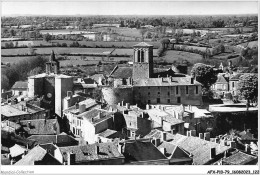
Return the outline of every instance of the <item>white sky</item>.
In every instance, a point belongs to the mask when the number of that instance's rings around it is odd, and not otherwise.
[[[258,2],[256,1],[187,1],[171,1],[167,0],[157,1],[142,0],[120,1],[102,1],[98,0],[94,1],[75,1],[57,0],[53,1],[47,0],[15,0],[2,0],[1,8],[2,16],[7,15],[15,15],[13,14],[24,15],[26,14],[31,15],[78,15],[76,14],[85,15],[196,15],[219,14],[254,14],[258,13]]]

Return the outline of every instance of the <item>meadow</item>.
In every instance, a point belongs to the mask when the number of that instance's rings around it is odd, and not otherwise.
[[[179,62],[185,60],[189,61],[190,63],[194,63],[193,64],[202,60],[202,56],[198,54],[194,53],[179,51],[173,50],[169,50],[165,52],[165,55],[160,58],[155,58],[155,60],[163,60],[169,63],[172,63],[176,61]]]

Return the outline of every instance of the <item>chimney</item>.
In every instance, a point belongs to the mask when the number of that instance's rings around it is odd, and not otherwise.
[[[119,153],[122,154],[124,153],[123,146],[124,148],[124,144],[121,144],[119,143],[117,144]]]
[[[236,148],[236,142],[235,141],[231,141],[230,144],[230,148]]]
[[[85,104],[81,104],[80,106],[79,104],[79,112],[80,114],[86,111],[86,105]]]
[[[155,147],[158,147],[160,145],[161,141],[160,139],[156,139],[154,140],[155,144],[154,143]]]
[[[203,136],[204,138],[203,133],[199,133],[199,137],[200,139],[204,139]]]
[[[149,110],[150,109],[150,105],[148,103],[146,106],[146,110]]]
[[[74,165],[75,164],[75,160],[76,154],[72,152],[67,152],[67,165]]]
[[[67,97],[71,98],[72,96],[72,91],[67,91]]]
[[[191,136],[191,131],[187,131],[187,135],[188,137]]]
[[[215,139],[215,143],[219,143],[220,140],[217,136]]]
[[[124,105],[124,101],[122,101],[122,108]]]
[[[92,123],[94,123],[94,117],[92,117],[91,120]]]
[[[126,108],[129,109],[130,109],[130,104],[128,103],[126,103]]]
[[[204,133],[204,140],[210,141],[210,134],[211,133],[208,132]]]
[[[161,126],[163,126],[163,119],[164,118],[160,117],[161,121]]]
[[[191,84],[194,84],[194,79],[195,78],[191,77]]]
[[[29,151],[25,150],[23,155],[25,156],[28,152]]]
[[[160,151],[164,156],[166,152],[166,148],[160,148]]]
[[[196,130],[191,130],[190,133],[191,131],[191,136],[197,137],[196,136]]]
[[[245,144],[245,152],[250,154],[251,153],[251,149],[249,144]]]
[[[215,148],[211,148],[210,151],[210,159],[214,159],[216,155],[216,148],[214,147]]]
[[[167,133],[165,132],[161,132],[161,139],[162,143],[163,141],[167,141],[166,140]]]
[[[100,149],[98,145],[96,145],[95,149],[96,147],[95,151],[97,152],[94,152],[98,155],[100,152],[100,150],[98,149]]]

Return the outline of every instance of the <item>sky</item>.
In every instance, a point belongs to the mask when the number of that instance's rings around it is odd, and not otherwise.
[[[120,1],[116,0],[104,1],[99,0],[93,1],[88,1],[78,0],[74,1],[60,0],[52,0],[54,1],[46,0],[1,0],[2,16],[17,15],[211,15],[234,14],[258,14],[258,1],[189,1],[171,1],[167,0],[157,1],[142,0]]]

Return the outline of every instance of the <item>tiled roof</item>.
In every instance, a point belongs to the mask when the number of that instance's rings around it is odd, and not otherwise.
[[[99,103],[95,102],[97,101],[91,98],[88,98],[78,103],[80,105],[84,105],[82,104],[86,105],[86,110],[97,105]],[[64,110],[63,112],[70,112],[75,114],[79,114],[79,108],[76,108],[76,105],[70,107],[69,108]]]
[[[123,155],[119,153],[116,145],[113,144],[115,143],[109,142],[105,143],[97,143],[88,145],[80,146],[60,147],[59,148],[64,160],[67,161],[67,153],[70,152],[75,153],[75,159],[76,163],[79,162],[87,162],[91,161],[108,159],[119,158],[123,158]],[[96,152],[97,146],[99,147],[99,153]]]
[[[232,75],[230,79],[231,80],[239,80],[240,76],[245,75],[242,73],[237,73],[239,74]]]
[[[11,165],[11,163],[10,159],[9,159],[7,154],[1,154],[1,165]]]
[[[57,127],[58,121],[57,119],[38,119],[36,120],[21,120],[20,122],[24,130],[30,135],[55,135],[57,133],[58,129]],[[30,122],[30,126],[29,124]]]
[[[136,86],[171,86],[186,85],[193,85],[193,84],[191,84],[191,78],[187,76],[185,77],[168,77],[156,78],[142,79],[138,79],[134,81],[133,85]],[[194,86],[195,85],[201,85],[200,83],[194,80]]]
[[[147,138],[148,140],[148,138],[161,139],[162,136],[162,132],[164,132],[157,129],[155,129],[153,130],[143,138]],[[166,141],[169,141],[174,140],[172,139],[176,137],[172,134],[167,132],[166,133],[165,131],[166,135]]]
[[[157,68],[153,70],[155,71],[154,72],[153,76],[154,78],[163,77],[171,77],[169,76],[176,77],[186,77],[186,75],[184,74],[179,73],[175,73],[172,69],[173,68],[166,69],[162,69]]]
[[[35,165],[33,164],[37,161],[41,161],[48,155],[54,160],[55,160],[55,158],[48,154],[46,150],[41,147],[38,145],[31,150],[20,160],[16,163],[14,164],[17,165]],[[55,162],[56,166],[58,164],[62,164],[60,163],[56,160]]]
[[[19,145],[16,144],[12,147],[8,149],[10,149],[10,154],[12,157],[16,157],[21,155],[25,153],[24,152],[27,150]]]
[[[189,152],[193,155],[193,160],[194,164],[198,165],[202,165],[207,163],[211,160],[210,156],[211,148],[216,148],[216,155],[220,154],[229,149],[231,149],[227,146],[224,146],[220,144],[217,143],[204,140],[197,137],[189,136],[184,136],[179,134],[175,134],[173,139],[172,142],[185,150]]]
[[[154,46],[146,43],[146,42],[143,42],[139,43],[133,46],[134,47],[152,47]]]
[[[12,89],[22,89],[27,90],[28,86],[28,82],[26,81],[19,81],[15,82],[15,83],[12,87]]]
[[[1,106],[1,115],[5,116],[6,117],[18,116],[22,115],[29,114],[29,112],[23,111],[17,108],[12,105],[3,105],[5,106]]]
[[[110,76],[117,79],[124,79],[122,78],[126,79],[132,77],[133,69],[132,67],[119,67],[114,71],[112,72]]]
[[[219,75],[217,80],[216,83],[228,83],[227,79],[224,77],[222,76],[224,75]]]
[[[255,156],[250,155],[242,152],[240,151],[236,151],[236,152],[232,154],[232,155],[228,157],[223,159],[223,163],[224,162],[230,165],[245,165],[257,159],[257,157]]]
[[[107,138],[119,138],[119,137],[123,138],[123,134],[121,132],[109,129],[106,130],[98,134],[98,136],[104,137]]]
[[[78,145],[78,141],[73,138],[73,137],[66,134],[62,134],[64,133],[57,135],[33,135],[27,138],[29,139],[37,141],[38,145],[39,144],[54,143],[55,144],[58,146],[69,146]]]
[[[190,154],[186,151],[174,144],[170,142],[166,142],[164,141],[156,148],[160,149],[161,148],[165,148],[166,150],[166,154],[170,155],[171,158],[177,158],[175,159],[184,158],[190,158],[189,156]]]
[[[112,117],[113,117],[114,112],[108,112],[103,110],[93,109],[92,110],[85,112],[77,116],[80,117],[85,118],[89,121],[94,125],[100,122],[108,119]]]
[[[258,140],[252,136],[254,135],[252,134],[251,133],[246,131],[243,131],[239,133],[239,135],[242,141],[243,140]]]
[[[125,151],[124,153],[126,157],[126,159],[129,154],[131,156],[127,158],[129,158],[134,161],[146,161],[164,159],[168,159],[149,141],[142,141],[134,140],[131,142],[126,142],[125,145]]]
[[[172,125],[183,123],[184,123],[184,121],[176,118],[172,115],[169,113],[159,109],[155,108],[151,109],[145,111],[148,113],[152,120],[153,120],[153,118],[161,117],[163,120],[171,124]]]

